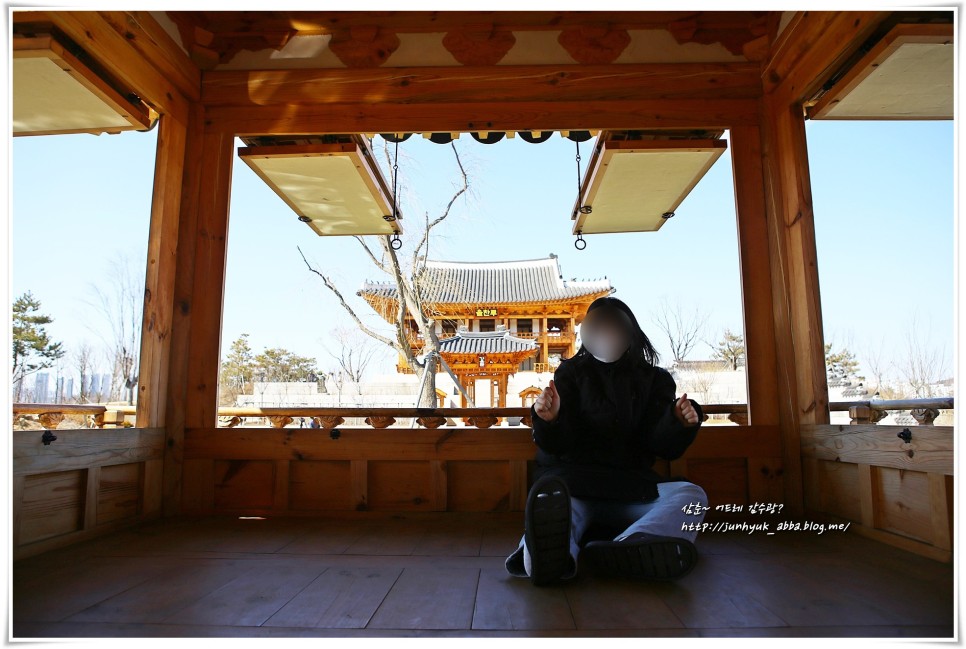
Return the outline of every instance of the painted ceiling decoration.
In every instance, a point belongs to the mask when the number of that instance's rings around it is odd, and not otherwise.
[[[473,12],[474,23],[466,24],[462,12],[258,12],[236,11],[156,11],[195,63],[204,70],[230,65],[243,51],[273,58],[293,41],[310,37],[318,46],[313,53],[320,62],[323,49],[334,55],[327,65],[363,68],[393,65],[393,55],[405,48],[404,41],[408,39],[425,51],[441,36],[440,47],[452,57],[449,65],[483,66],[504,63],[515,47],[528,50],[523,58],[530,62],[555,62],[545,40],[531,37],[541,32],[552,36],[562,55],[577,64],[610,64],[633,50],[633,58],[659,56],[660,31],[669,36],[666,42],[692,48],[697,61],[761,60],[778,31],[778,14],[763,11],[677,12]]]

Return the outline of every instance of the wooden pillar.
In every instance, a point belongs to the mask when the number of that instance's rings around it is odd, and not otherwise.
[[[186,427],[202,427],[215,426],[217,421],[217,391],[227,243],[229,203],[232,165],[234,157],[233,137],[227,133],[205,133],[202,154],[202,190],[198,206],[198,222],[192,287],[191,320],[187,374]]]
[[[575,319],[572,312],[578,307],[572,305],[571,312],[569,330],[570,342],[568,348],[568,357],[572,357],[576,352],[576,328]]]
[[[542,342],[541,347],[541,363],[549,363],[548,338],[548,318],[544,315],[541,320],[541,330],[540,334]]]
[[[779,424],[779,403],[778,374],[775,344],[775,329],[770,260],[768,254],[768,238],[760,131],[757,126],[742,126],[730,128],[729,141],[733,165],[743,309],[743,325],[748,413],[748,424]]]
[[[786,104],[781,99],[768,96],[765,100],[764,150],[767,213],[769,222],[769,252],[772,259],[773,277],[781,282],[776,286],[776,327],[786,329],[791,345],[781,349],[782,333],[777,339],[779,343],[780,380],[783,369],[793,373],[795,402],[793,406],[801,423],[827,424],[829,419],[823,331],[814,223],[803,114],[800,104]]]
[[[159,122],[145,283],[141,339],[136,423],[136,427],[160,427],[165,425],[165,406],[167,394],[168,364],[172,326],[180,212],[187,131],[187,125],[173,117],[162,116]]]
[[[804,103],[858,50],[878,24],[888,16],[885,12],[806,12],[797,12],[772,48],[773,57],[763,63],[760,126],[761,160],[775,356],[778,415],[783,444],[784,514],[794,517],[804,515],[801,429],[803,425],[828,424],[829,418],[823,331],[812,202],[804,123]],[[756,202],[749,197],[755,180],[754,162],[755,134],[751,129],[734,129],[735,145],[743,163],[736,162],[736,186],[747,183],[749,188],[741,191],[739,210],[751,215],[747,225],[741,225],[745,215],[738,217],[741,234],[759,242],[762,234],[756,228]],[[768,390],[755,381],[748,389],[763,390],[748,397],[759,398]],[[746,297],[746,308],[764,309],[762,301],[749,305]],[[762,424],[756,404],[753,422]],[[767,350],[757,348],[754,352],[767,358]],[[742,252],[753,250],[742,243]],[[749,288],[745,277],[742,289]],[[744,174],[737,176],[739,166]]]
[[[175,285],[175,305],[170,355],[166,427],[167,432],[164,474],[164,514],[173,515],[181,512],[184,432],[186,428],[215,426],[217,421],[217,387],[231,172],[233,157],[233,137],[225,133],[205,131],[203,109],[195,106],[189,126],[185,159]]]
[[[175,287],[183,176],[188,125],[173,116],[165,115],[159,118],[154,181],[147,256],[139,363],[136,426],[140,428],[159,428],[166,426],[166,417]],[[164,459],[146,461],[142,489],[142,513],[147,516],[162,514],[164,485]],[[173,471],[180,472],[180,462],[171,467]]]

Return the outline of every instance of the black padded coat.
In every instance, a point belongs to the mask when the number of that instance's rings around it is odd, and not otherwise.
[[[645,502],[658,498],[657,483],[666,481],[651,468],[656,457],[672,460],[679,458],[694,440],[701,424],[703,413],[699,404],[691,399],[699,418],[699,424],[686,427],[679,422],[673,411],[677,387],[670,373],[663,368],[649,365],[628,355],[613,363],[602,363],[587,353],[562,362],[555,372],[554,381],[561,400],[560,414],[552,424],[542,420],[531,406],[534,440],[538,447],[536,475],[553,474],[562,477],[574,497]]]

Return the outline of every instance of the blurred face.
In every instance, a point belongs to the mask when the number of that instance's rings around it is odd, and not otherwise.
[[[581,337],[584,347],[599,361],[609,363],[617,361],[628,349],[632,341],[632,325],[627,315],[619,309],[611,307],[601,307],[589,312],[581,324]]]

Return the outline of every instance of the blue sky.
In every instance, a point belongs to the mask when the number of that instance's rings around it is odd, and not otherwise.
[[[952,374],[954,297],[954,123],[941,122],[807,122],[826,340],[850,346],[860,359],[873,348],[891,349],[900,344],[915,311],[928,342],[944,348]],[[457,144],[471,177],[472,196],[458,204],[432,244],[431,258],[458,260],[532,259],[557,253],[565,279],[608,277],[669,361],[668,347],[651,319],[661,298],[709,313],[708,337],[726,328],[741,329],[740,283],[730,154],[723,155],[663,228],[656,233],[590,235],[586,251],[574,250],[570,216],[576,190],[575,144],[556,135],[538,146],[515,139],[486,147],[464,135]],[[12,143],[12,224],[11,297],[30,289],[56,321],[48,329],[70,349],[85,339],[96,343],[100,319],[87,303],[93,299],[93,284],[110,273],[110,259],[129,259],[135,272],[142,274],[147,238],[156,132],[93,136],[87,135],[17,138]],[[295,247],[300,245],[310,260],[331,274],[369,322],[380,322],[355,292],[365,279],[382,279],[352,238],[317,237],[244,163],[236,159],[233,178],[222,349],[243,332],[256,350],[275,345],[318,359],[324,370],[334,367],[321,342],[333,328],[350,324],[335,300],[305,267]],[[404,227],[415,233],[424,213],[439,214],[458,180],[449,148],[415,137],[401,145]],[[710,347],[701,343],[690,358],[710,358]],[[590,142],[580,147],[585,161],[589,158]],[[388,353],[380,371],[392,367]],[[404,252],[413,245],[406,236]]]

